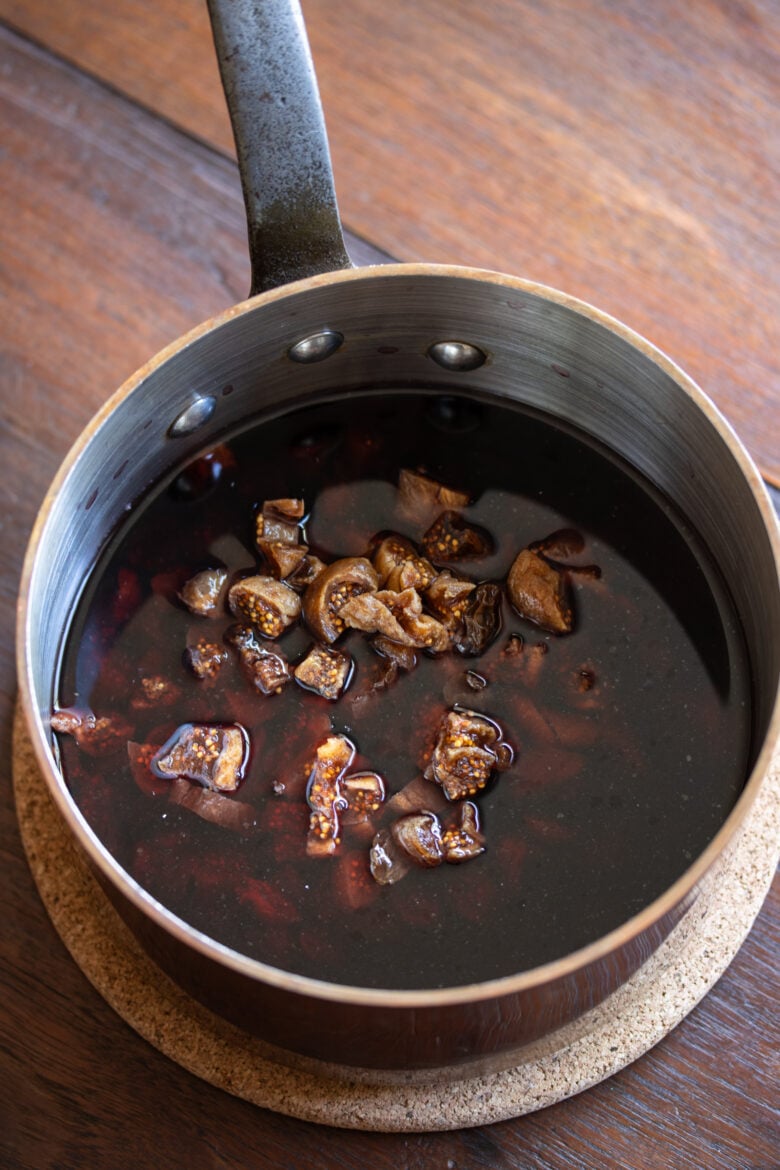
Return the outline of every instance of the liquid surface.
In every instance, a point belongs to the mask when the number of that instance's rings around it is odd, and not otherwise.
[[[232,798],[251,807],[251,832],[209,823],[171,800],[167,782],[132,769],[124,742],[110,755],[94,759],[63,735],[60,752],[67,782],[87,819],[123,867],[160,902],[191,925],[242,953],[314,978],[367,987],[419,988],[461,985],[527,970],[590,943],[643,909],[681,875],[719,829],[744,784],[750,725],[748,679],[739,632],[722,590],[664,507],[615,461],[543,420],[509,408],[408,393],[326,405],[262,424],[160,490],[131,520],[85,592],[64,657],[59,705],[126,719],[132,742],[157,748],[184,722],[239,723],[249,732],[251,751],[245,778]],[[223,565],[232,579],[258,569],[252,518],[264,500],[298,496],[306,501],[308,547],[324,561],[363,554],[375,532],[392,529],[418,542],[423,532],[399,510],[397,483],[400,468],[416,468],[471,495],[465,518],[487,529],[495,542],[492,554],[453,566],[474,580],[503,582],[518,551],[558,529],[574,526],[586,541],[574,564],[599,566],[600,577],[571,573],[576,623],[571,635],[552,635],[518,616],[504,598],[501,632],[479,658],[419,655],[418,665],[381,690],[373,689],[383,664],[359,631],[348,631],[336,644],[355,659],[351,683],[335,703],[292,684],[267,697],[252,690],[231,652],[213,683],[196,679],[181,662],[184,647],[203,634],[221,643],[235,616],[194,617],[176,595],[198,570]],[[347,826],[333,857],[307,857],[306,775],[317,744],[333,732],[356,744],[358,764],[382,775],[390,796],[420,775],[444,713],[459,703],[499,723],[515,761],[476,797],[487,850],[464,864],[412,870],[396,885],[378,886],[368,869],[372,827]],[[141,680],[153,676],[172,679],[179,695],[170,706],[144,704]],[[276,642],[293,666],[305,654],[314,638],[300,623]]]

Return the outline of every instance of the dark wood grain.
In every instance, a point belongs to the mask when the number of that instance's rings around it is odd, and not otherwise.
[[[696,0],[692,3],[594,0],[494,0],[477,6],[470,0],[398,0],[388,5],[369,0],[303,0],[328,122],[341,205],[347,226],[400,259],[449,261],[515,272],[580,296],[619,317],[663,348],[705,388],[736,427],[767,477],[780,485],[780,306],[778,202],[780,195],[780,8],[770,0]],[[54,5],[47,0],[0,0],[0,16],[221,150],[233,152],[204,6],[194,0],[90,0]]]
[[[358,1170],[509,1170],[717,1168],[767,1170],[780,1164],[776,979],[780,917],[780,882],[776,884],[746,944],[718,986],[670,1037],[630,1068],[588,1093],[528,1118],[460,1132],[430,1135],[373,1135],[329,1130],[256,1109],[196,1080],[152,1049],[120,1021],[88,984],[54,933],[34,889],[16,828],[10,782],[10,718],[14,696],[13,611],[23,549],[38,503],[66,448],[110,391],[146,357],[184,329],[244,295],[249,277],[237,175],[229,160],[144,109],[9,32],[0,30],[0,117],[3,128],[0,234],[0,659],[0,867],[3,895],[0,967],[0,1166],[5,1170],[136,1170],[140,1167],[269,1167]]]

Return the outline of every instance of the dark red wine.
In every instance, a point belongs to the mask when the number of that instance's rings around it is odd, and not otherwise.
[[[592,942],[648,905],[680,876],[718,831],[744,784],[750,747],[749,676],[740,629],[726,591],[695,536],[673,510],[617,459],[550,421],[518,409],[422,393],[355,396],[260,423],[172,477],[137,507],[94,573],[75,616],[62,666],[58,707],[107,720],[99,755],[63,735],[59,747],[67,783],[89,823],[126,871],[169,910],[213,939],[274,966],[337,983],[372,987],[431,988],[491,979],[538,966]],[[203,569],[222,570],[226,586],[268,569],[255,544],[256,516],[264,501],[304,500],[301,541],[322,563],[365,555],[377,533],[393,531],[418,549],[438,512],[456,513],[455,539],[475,532],[464,558],[435,566],[494,589],[490,628],[439,654],[416,649],[414,667],[391,670],[367,633],[348,628],[329,647],[351,660],[341,696],[330,700],[292,678],[264,694],[252,685],[237,648],[236,618],[219,595],[212,616],[198,617],[181,601],[182,587]],[[415,781],[418,809],[432,804],[444,831],[456,813],[426,773],[446,713],[465,709],[481,714],[501,731],[504,762],[472,796],[485,849],[462,863],[411,864],[401,881],[380,886],[368,864],[373,837],[399,813],[389,811],[394,796]],[[320,857],[307,850],[313,805],[306,785],[318,746],[335,734],[355,746],[351,772],[379,776],[387,796],[366,821],[342,824],[333,851]],[[241,727],[244,756],[233,790],[213,793],[191,779],[173,778],[150,763],[180,726]],[[518,614],[506,595],[506,578],[520,551],[531,547],[567,585],[572,630],[554,633]],[[401,469],[417,469],[472,501],[423,516],[402,503],[397,486]],[[292,674],[317,640],[300,618],[272,641]],[[192,646],[209,644],[214,673],[194,674]]]

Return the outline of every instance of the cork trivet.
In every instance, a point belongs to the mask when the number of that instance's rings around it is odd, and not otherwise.
[[[593,1011],[541,1043],[517,1053],[515,1067],[485,1075],[471,1069],[441,1070],[440,1081],[421,1080],[418,1074],[396,1074],[395,1083],[376,1083],[376,1075],[305,1060],[290,1068],[285,1055],[223,1021],[192,1000],[145,955],[103,894],[51,799],[36,762],[20,710],[16,711],[13,770],[18,819],[30,867],[51,921],[76,962],[101,995],[134,1030],[171,1059],[205,1081],[254,1104],[307,1121],[376,1132],[420,1132],[464,1128],[520,1116],[571,1097],[621,1070],[655,1045],[687,1015],[723,973],[747,935],[766,895],[777,865],[780,836],[780,756],[776,756],[770,776],[734,847],[720,859],[714,880],[662,946],[630,980]]]

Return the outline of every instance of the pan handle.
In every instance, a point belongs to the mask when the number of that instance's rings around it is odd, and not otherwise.
[[[207,0],[212,30],[235,140],[246,209],[252,277],[250,295],[312,275],[352,266],[345,248],[335,193],[326,130],[299,0]]]

